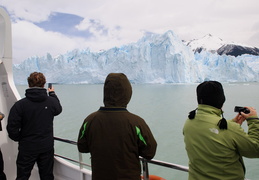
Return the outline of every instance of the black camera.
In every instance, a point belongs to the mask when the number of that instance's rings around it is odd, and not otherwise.
[[[249,114],[250,112],[250,110],[244,107],[236,106],[235,105],[234,112],[240,112],[238,113],[244,112],[245,114]]]

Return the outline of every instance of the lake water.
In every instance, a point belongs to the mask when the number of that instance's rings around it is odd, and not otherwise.
[[[140,116],[145,119],[158,143],[157,153],[154,159],[164,161],[181,165],[188,166],[188,160],[183,139],[182,129],[189,112],[197,107],[196,96],[196,90],[197,84],[179,84],[175,85],[171,84],[143,84],[141,85],[132,85],[133,89],[133,95],[127,109],[131,112]],[[100,108],[103,104],[103,84],[95,85],[54,85],[55,90],[63,106],[63,112],[55,118],[54,124],[55,130],[55,136],[76,141],[79,129],[86,116]],[[233,111],[235,105],[242,106],[252,106],[259,110],[259,83],[227,83],[223,85],[226,97],[226,101],[223,108],[225,119],[231,119],[236,115]],[[155,165],[149,165],[149,173],[157,175],[169,180],[184,180],[188,179],[188,173],[167,168],[162,168]],[[78,152],[76,146],[72,145],[68,145],[60,142],[55,142],[55,153],[67,156],[71,158],[78,159]],[[247,171],[246,179],[257,180],[259,176],[259,159],[248,159],[244,158]],[[27,86],[16,86],[22,97],[24,97],[24,92]],[[84,154],[83,158],[86,163],[90,164],[90,154]],[[241,126],[247,131],[246,122]]]

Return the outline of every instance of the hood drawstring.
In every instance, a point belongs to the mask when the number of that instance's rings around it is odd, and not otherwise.
[[[192,120],[193,119],[195,118],[197,107],[196,109],[190,112],[189,113],[188,118]]]
[[[223,112],[221,109],[222,113],[222,119],[220,120],[219,121],[217,125],[218,126],[220,127],[218,128],[225,130],[223,129],[227,129],[228,126],[227,123],[226,119],[224,117]],[[197,107],[196,109],[190,112],[189,113],[188,118],[191,120],[195,118]]]
[[[227,131],[227,127],[228,127],[226,119],[224,117],[223,112],[221,109],[222,113],[222,119],[220,120],[219,121],[217,125],[219,126],[219,128],[224,130],[225,128]]]

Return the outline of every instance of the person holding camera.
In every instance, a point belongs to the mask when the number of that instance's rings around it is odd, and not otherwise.
[[[224,91],[221,83],[214,81],[205,81],[197,86],[196,90],[197,94],[198,108],[190,112],[189,116],[185,123],[183,130],[185,146],[189,160],[189,180],[213,179],[218,180],[245,180],[245,166],[242,157],[255,158],[259,158],[259,121],[256,110],[251,107],[242,107],[234,119],[228,121],[224,118],[222,108],[225,101]],[[248,129],[248,133],[245,132],[240,125],[246,120],[247,121]]]
[[[6,176],[4,172],[4,163],[2,153],[0,148],[0,180],[6,180]],[[0,121],[2,121],[5,116],[4,114],[0,112]],[[0,123],[0,131],[2,131],[2,127]]]
[[[18,153],[17,162],[16,160],[17,168],[17,176],[16,180],[28,180],[30,176],[32,170],[35,163],[37,163],[41,180],[54,180],[53,170],[54,160],[54,148],[53,125],[54,116],[59,115],[62,111],[62,107],[59,100],[52,87],[47,89],[43,88],[46,82],[45,76],[39,72],[32,72],[28,78],[28,84],[30,88],[26,89],[25,98],[18,101],[13,105],[10,111],[8,119],[7,130],[10,138],[15,141],[19,142]]]

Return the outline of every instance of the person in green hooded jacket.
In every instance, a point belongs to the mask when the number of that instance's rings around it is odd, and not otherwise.
[[[196,90],[197,94],[198,108],[190,112],[189,116],[185,123],[183,130],[185,145],[189,160],[189,180],[245,180],[245,166],[242,157],[253,158],[259,158],[259,121],[256,110],[251,107],[246,107],[251,112],[246,114],[243,112],[238,113],[234,119],[226,121],[223,115],[222,107],[225,101],[224,91],[221,83],[214,81],[205,81],[197,86]],[[245,120],[247,121],[248,129],[248,133],[245,132],[240,125]]]
[[[141,168],[139,156],[141,156],[147,159],[152,159],[156,152],[157,143],[144,119],[134,114],[129,112],[126,108],[131,98],[132,92],[131,84],[125,74],[121,73],[110,73],[106,78],[104,86],[104,107],[100,107],[100,109],[86,117],[79,131],[77,147],[79,151],[83,153],[91,153],[92,176],[92,180],[141,180]]]

